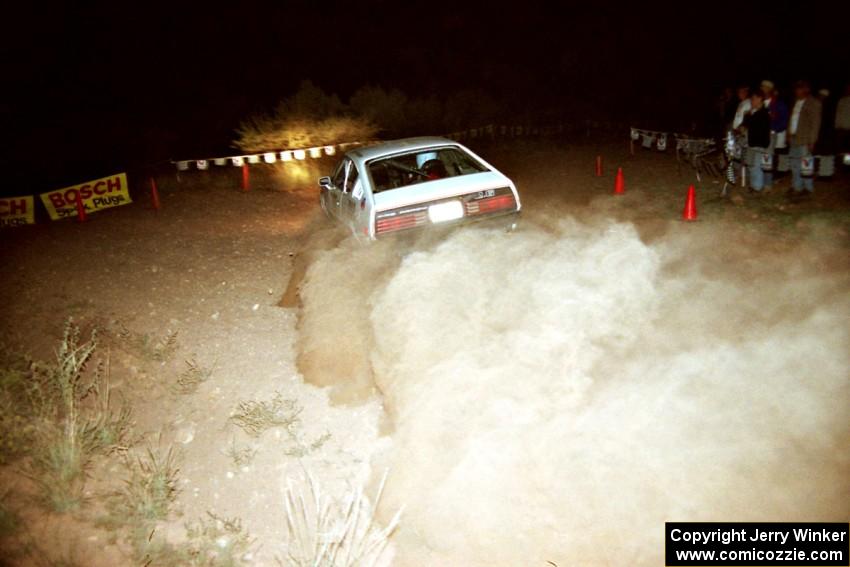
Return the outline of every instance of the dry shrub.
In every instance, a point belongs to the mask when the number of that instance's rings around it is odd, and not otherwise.
[[[215,365],[209,368],[201,365],[194,359],[185,360],[186,367],[184,371],[178,375],[176,382],[172,386],[172,392],[179,394],[191,394],[196,392],[201,385],[211,378]]]
[[[111,405],[108,377],[108,364],[99,364],[89,367],[97,347],[97,335],[93,330],[89,341],[80,342],[80,330],[70,318],[66,322],[54,363],[33,363],[31,377],[37,386],[31,390],[29,401],[33,427],[31,457],[27,473],[41,489],[41,498],[46,505],[58,512],[72,510],[81,504],[86,471],[95,455],[109,453],[121,447],[130,425],[130,409],[125,404],[115,411]]]
[[[251,437],[260,437],[266,430],[276,427],[283,427],[292,435],[293,429],[299,422],[299,416],[303,409],[296,400],[283,398],[280,393],[276,393],[272,399],[263,401],[249,400],[240,402],[230,419],[235,424]]]
[[[236,147],[246,152],[311,147],[366,140],[374,137],[378,130],[372,121],[365,117],[352,114],[336,95],[329,95],[308,81],[304,81],[294,95],[282,101],[272,113],[252,117],[242,122],[237,129]]]
[[[143,524],[149,522],[166,518],[178,493],[177,479],[179,471],[177,463],[178,458],[172,446],[165,451],[155,450],[149,446],[145,452],[132,458],[128,456],[124,464],[128,474],[122,489],[114,494],[109,506],[113,518],[119,518],[126,522]]]
[[[247,152],[311,147],[349,142],[366,141],[374,138],[379,132],[386,137],[394,138],[417,135],[432,135],[465,128],[478,127],[497,122],[502,105],[484,92],[473,90],[460,91],[443,97],[429,96],[409,97],[400,90],[368,85],[356,90],[346,105],[335,95],[329,95],[309,81],[304,81],[294,95],[283,100],[272,113],[254,116],[242,122],[238,128],[235,147]]]
[[[170,361],[179,348],[178,337],[178,332],[167,330],[163,335],[157,335],[134,332],[118,321],[118,329],[114,333],[114,337],[118,339],[118,346],[131,353],[143,360],[150,362],[162,363]]]
[[[242,123],[237,131],[238,137],[235,145],[243,151],[252,152],[292,148],[300,148],[330,145],[341,143],[367,140],[374,137],[379,129],[366,119],[350,116],[330,117],[323,119],[292,117],[274,114],[265,116],[254,117]]]
[[[275,393],[271,400],[247,400],[239,403],[230,418],[231,422],[239,427],[250,437],[257,438],[270,429],[279,427],[283,429],[290,443],[284,451],[284,455],[301,458],[319,449],[330,439],[331,435],[327,432],[311,441],[304,440],[300,430],[302,407],[297,400],[284,398],[280,393]],[[234,462],[253,459],[253,454],[237,451],[235,441],[230,455]]]

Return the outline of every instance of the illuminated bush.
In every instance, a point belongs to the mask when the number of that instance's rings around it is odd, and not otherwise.
[[[235,146],[243,151],[253,153],[271,150],[312,147],[374,139],[379,132],[385,139],[419,135],[437,135],[468,128],[475,128],[499,122],[500,103],[482,91],[467,90],[442,96],[426,96],[410,97],[398,89],[385,89],[379,86],[364,86],[353,93],[347,105],[335,95],[329,95],[309,81],[304,81],[295,94],[281,101],[273,112],[250,117],[241,123],[236,132]]]
[[[272,114],[254,116],[242,122],[237,130],[236,147],[247,152],[329,145],[345,142],[361,141],[373,138],[379,130],[369,118],[354,115],[335,95],[329,95],[308,81],[304,81],[296,94],[280,102]]]

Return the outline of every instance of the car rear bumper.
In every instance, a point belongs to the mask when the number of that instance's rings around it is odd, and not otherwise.
[[[492,213],[487,215],[467,217],[454,221],[418,226],[407,229],[394,231],[382,234],[378,234],[372,239],[377,240],[386,240],[397,236],[418,234],[426,232],[430,232],[447,231],[461,226],[470,225],[481,225],[511,231],[517,229],[521,215],[521,210],[512,210],[498,213]]]

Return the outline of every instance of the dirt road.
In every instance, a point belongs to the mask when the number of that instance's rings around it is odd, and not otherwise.
[[[160,178],[163,208],[157,213],[139,203],[95,215],[86,224],[64,221],[3,233],[0,319],[6,344],[46,359],[67,317],[107,329],[101,351],[110,355],[113,390],[133,403],[136,438],[180,449],[179,494],[174,514],[157,529],[175,542],[185,537],[183,523],[207,513],[239,518],[257,542],[247,560],[269,566],[287,551],[282,495],[288,481],[308,469],[336,497],[361,484],[374,489],[382,471],[390,471],[381,520],[403,506],[406,511],[388,556],[399,565],[621,564],[657,564],[663,519],[845,520],[848,498],[848,359],[850,189],[847,179],[820,183],[814,201],[790,205],[779,195],[719,200],[720,184],[698,184],[699,222],[678,221],[692,173],[664,154],[627,155],[619,145],[515,143],[481,149],[484,155],[516,180],[524,200],[523,227],[511,236],[474,226],[437,241],[382,243],[368,248],[338,236],[314,238],[328,227],[318,212],[316,191],[309,180],[291,176],[245,194],[227,177]],[[129,551],[88,515],[47,516],[24,505],[21,513],[35,534],[60,539],[59,551],[86,556],[85,565],[110,564]],[[232,420],[241,402],[270,402],[277,396],[298,406],[297,421],[252,436]],[[92,474],[91,495],[96,500],[120,483],[121,467],[105,459]],[[300,301],[280,304],[299,258],[309,254]],[[209,377],[187,394],[175,387],[188,362],[209,371]],[[613,168],[625,168],[627,194],[612,196]],[[176,344],[167,358],[145,348],[172,335]],[[593,177],[595,155],[604,155],[606,176]],[[2,477],[30,490],[7,466]],[[312,348],[314,365],[296,364]]]

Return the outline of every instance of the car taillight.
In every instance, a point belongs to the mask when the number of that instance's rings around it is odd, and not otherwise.
[[[380,234],[412,228],[425,224],[428,219],[427,214],[427,210],[421,210],[419,211],[401,214],[393,214],[390,216],[385,216],[376,218],[376,233]]]
[[[516,208],[516,202],[512,193],[508,193],[467,202],[466,205],[466,212],[469,216],[485,214],[491,213],[497,211]]]
[[[518,203],[510,187],[502,187],[460,195],[438,200],[419,203],[396,209],[377,211],[375,219],[375,235],[405,230],[432,224],[449,224],[467,217],[483,216],[491,213],[515,211]],[[463,209],[458,206],[462,203]]]

